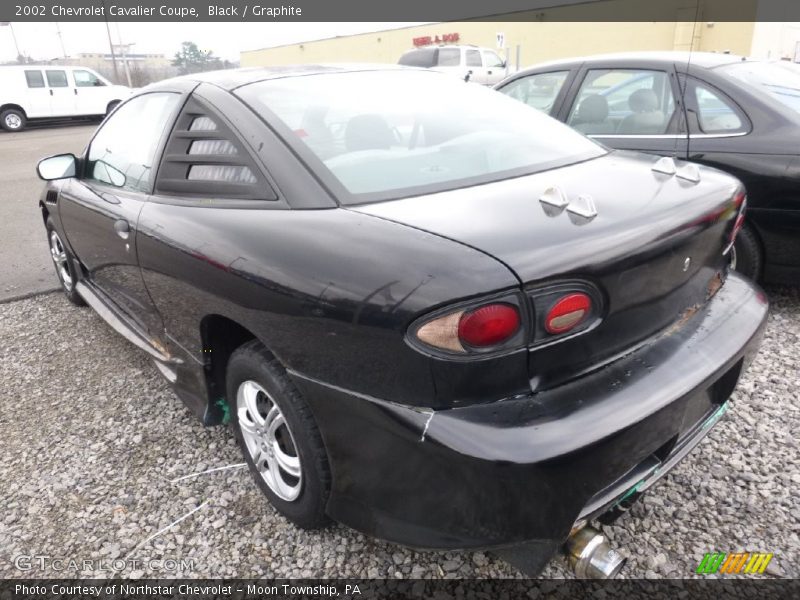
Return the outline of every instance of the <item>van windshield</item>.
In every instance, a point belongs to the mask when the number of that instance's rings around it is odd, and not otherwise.
[[[309,165],[323,176],[330,174],[339,185],[342,203],[361,203],[458,188],[533,173],[597,157],[607,152],[603,147],[535,109],[492,90],[436,72],[398,69],[393,71],[364,71],[282,78],[258,82],[241,87],[234,92],[272,124],[279,118],[280,132],[291,145],[299,146]]]

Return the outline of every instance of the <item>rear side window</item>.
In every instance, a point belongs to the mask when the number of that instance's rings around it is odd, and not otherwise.
[[[424,48],[426,49],[421,49],[410,51],[401,56],[398,64],[409,66],[423,67],[427,68],[435,66],[435,48]]]
[[[41,71],[37,70],[26,70],[25,73],[28,88],[41,88],[45,87],[44,80],[43,76]]]
[[[47,70],[46,72],[48,85],[52,88],[64,87],[68,87],[67,76],[65,71],[61,70]]]
[[[457,48],[440,48],[438,56],[438,66],[460,66],[460,57],[461,51]]]
[[[677,110],[669,77],[665,71],[634,69],[594,69],[587,72],[569,116],[568,123],[576,129],[586,134],[602,135],[657,135],[667,133]]]
[[[193,98],[187,104],[179,117],[169,139],[158,177],[156,188],[159,193],[177,196],[202,196],[210,198],[228,198],[236,200],[276,200],[277,196],[244,146],[233,131],[220,118],[198,100]]]
[[[694,92],[697,108],[698,125],[703,134],[723,134],[744,132],[747,128],[738,112],[728,100],[720,93],[698,82],[694,82]]]
[[[104,123],[90,144],[85,176],[89,180],[119,188],[142,193],[149,192],[154,174],[154,158],[163,132],[179,103],[180,95],[175,93],[151,93],[134,98],[119,107]]]

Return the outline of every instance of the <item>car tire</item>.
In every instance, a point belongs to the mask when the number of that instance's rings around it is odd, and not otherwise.
[[[277,511],[299,527],[306,529],[320,528],[330,523],[325,511],[330,489],[330,470],[324,445],[317,426],[309,407],[280,364],[258,341],[254,340],[243,345],[233,353],[228,363],[226,375],[227,399],[235,436],[256,483]],[[258,412],[258,418],[252,418],[251,410]]]
[[[731,252],[731,267],[744,276],[756,281],[760,278],[762,269],[762,252],[760,243],[756,235],[750,227],[745,225],[738,233]]]
[[[74,265],[73,257],[61,239],[54,226],[52,219],[49,216],[46,221],[46,227],[48,244],[51,256],[62,290],[69,301],[76,306],[85,306],[85,302],[76,290],[76,285],[78,281],[77,272]]]
[[[21,110],[15,109],[8,109],[1,112],[0,115],[0,126],[7,131],[14,132],[23,130],[27,123],[26,115]]]

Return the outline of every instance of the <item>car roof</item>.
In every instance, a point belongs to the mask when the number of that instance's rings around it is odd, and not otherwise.
[[[632,52],[612,53],[562,59],[535,64],[519,72],[523,73],[531,70],[539,70],[543,68],[563,66],[571,66],[582,63],[605,62],[632,60],[655,63],[669,63],[682,62],[705,68],[711,68],[747,60],[746,58],[738,55],[708,52],[670,51],[645,51],[643,52]]]
[[[293,65],[267,67],[254,67],[231,69],[184,75],[168,79],[148,85],[146,89],[151,90],[168,87],[177,82],[190,81],[201,83],[209,83],[230,91],[241,86],[261,81],[283,78],[325,74],[372,71],[418,70],[428,71],[428,70],[389,64],[356,64],[343,63],[339,64]]]

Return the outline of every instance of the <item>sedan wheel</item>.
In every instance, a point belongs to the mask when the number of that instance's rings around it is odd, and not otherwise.
[[[60,284],[68,300],[77,306],[85,306],[85,303],[76,290],[77,277],[77,273],[73,264],[73,258],[63,242],[55,228],[52,218],[48,217],[46,221],[46,228],[50,252]]]
[[[250,471],[260,489],[278,511],[297,525],[304,528],[317,528],[329,523],[325,512],[331,484],[331,476],[326,450],[310,408],[278,360],[256,339],[234,350],[228,361],[225,377],[225,389],[234,432]]]
[[[236,399],[238,423],[251,458],[257,467],[266,485],[280,498],[289,502],[295,501],[300,494],[302,483],[302,471],[293,436],[279,407],[262,386],[255,381],[247,380],[239,386]]]
[[[71,292],[74,286],[74,282],[70,272],[67,253],[61,240],[56,231],[52,230],[50,233],[50,253],[55,265],[56,271],[64,289],[67,293]]]

